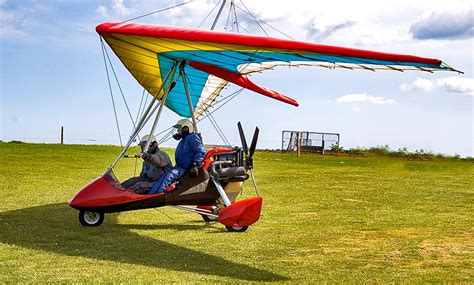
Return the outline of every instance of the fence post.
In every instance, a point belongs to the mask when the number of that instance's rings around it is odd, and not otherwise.
[[[322,153],[324,156],[325,150],[325,143],[324,132],[322,135]]]
[[[296,135],[297,152],[297,156],[300,157],[301,155],[301,133],[299,130]]]
[[[60,144],[64,144],[64,128],[65,127],[61,126],[61,133]]]

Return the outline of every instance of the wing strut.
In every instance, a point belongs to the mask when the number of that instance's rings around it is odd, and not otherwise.
[[[155,111],[158,106],[155,106],[154,110],[150,114],[150,112],[153,107],[154,103],[158,100],[157,98],[162,91],[165,87],[165,85],[169,80],[172,74],[174,74],[176,67],[176,62],[168,72],[163,81],[160,87],[155,94],[140,120],[137,124],[134,130],[130,136],[129,140],[119,155],[111,165],[104,173],[103,175],[111,171],[118,162],[120,158],[122,158],[126,151],[127,151],[131,144],[135,139],[138,134],[148,121],[151,117],[151,116]],[[161,101],[160,107],[161,109],[165,101]],[[169,91],[171,87],[173,82],[169,86],[167,92]]]
[[[180,75],[182,79],[184,88],[186,95],[189,108],[191,115],[194,128],[194,131],[197,135],[198,131],[194,111],[187,83],[186,75],[184,69],[184,68],[186,65],[186,61],[181,61],[179,68]]]

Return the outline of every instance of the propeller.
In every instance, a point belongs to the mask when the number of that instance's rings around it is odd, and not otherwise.
[[[244,153],[248,156],[248,148],[244,133],[240,121],[239,121],[237,125],[238,125],[238,128],[241,141]]]
[[[244,153],[245,153],[245,168],[246,170],[250,170],[250,173],[254,186],[257,196],[259,196],[258,191],[258,190],[255,178],[253,171],[253,155],[255,152],[259,134],[259,129],[257,126],[255,129],[251,144],[249,150],[248,148],[244,133],[240,122],[237,123],[238,127]]]
[[[242,126],[240,122],[238,122],[238,126],[240,137],[242,143],[242,147],[246,157],[245,160],[245,165],[246,169],[253,169],[253,161],[252,157],[255,152],[259,133],[259,128],[257,127],[256,126],[255,130],[250,147],[250,150],[248,147],[244,132]]]
[[[259,129],[257,126],[255,129],[253,138],[251,144],[249,152],[249,157],[252,157],[256,149],[256,146],[258,138],[259,133]]]

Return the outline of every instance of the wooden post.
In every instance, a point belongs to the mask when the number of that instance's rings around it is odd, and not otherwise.
[[[61,126],[61,133],[60,144],[64,144],[64,128],[65,127]]]
[[[299,130],[296,135],[297,152],[297,156],[300,157],[301,155],[301,133]]]
[[[322,154],[326,153],[325,152],[325,143],[324,132],[322,135]]]

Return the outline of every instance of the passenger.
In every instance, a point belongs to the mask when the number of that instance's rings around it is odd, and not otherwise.
[[[142,169],[139,177],[133,177],[123,182],[121,186],[132,190],[136,193],[141,194],[147,193],[160,178],[173,167],[170,159],[167,153],[159,149],[156,137],[152,135],[144,135],[139,144],[142,152],[136,156],[143,159]],[[143,151],[148,140],[151,141],[148,151],[143,153]]]
[[[194,132],[193,124],[188,119],[181,119],[173,127],[177,128],[177,133],[172,137],[180,141],[176,149],[175,156],[176,164],[174,168],[173,168],[159,179],[148,194],[156,194],[162,192],[174,182],[178,180],[183,176],[185,172],[189,170],[190,175],[196,177],[198,176],[198,168],[202,165],[205,154],[205,150],[200,136]]]

